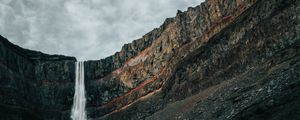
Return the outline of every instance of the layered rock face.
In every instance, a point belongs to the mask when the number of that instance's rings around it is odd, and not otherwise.
[[[178,11],[176,17],[166,19],[163,25],[129,44],[125,45],[120,52],[102,60],[85,62],[85,77],[87,104],[87,114],[89,119],[155,119],[202,119],[207,120],[216,119],[220,120],[229,119],[286,119],[295,120],[300,119],[300,30],[300,2],[296,0],[208,0],[198,6],[189,8],[185,12]],[[1,115],[6,118],[57,119],[69,119],[74,91],[74,63],[76,59],[71,57],[52,55],[48,55],[38,52],[23,49],[11,44],[2,37],[0,44],[0,69],[1,73],[0,98]]]
[[[73,98],[74,88],[74,62],[77,60],[73,57],[68,57],[56,55],[47,55],[40,52],[33,51],[24,49],[14,45],[1,36],[0,39],[0,100],[0,113],[1,119],[26,119],[30,120],[39,119],[69,119],[69,116]]]
[[[276,110],[279,112],[289,107],[285,107],[287,100],[283,100],[291,94],[296,94],[294,100],[300,99],[296,92],[286,93],[275,89],[285,87],[289,88],[289,84],[296,84],[299,79],[299,71],[295,69],[297,65],[285,66],[280,64],[284,63],[289,64],[288,60],[293,59],[293,63],[297,62],[299,35],[299,2],[295,1],[273,0],[248,0],[242,1],[236,0],[230,0],[218,1],[208,0],[199,6],[191,8],[184,12],[178,11],[177,17],[167,19],[165,23],[155,31],[159,31],[159,36],[149,37],[155,38],[151,45],[141,51],[136,50],[138,54],[134,57],[130,58],[111,72],[97,76],[91,79],[87,75],[88,98],[88,111],[90,118],[103,119],[185,119],[191,118],[196,119],[246,119],[244,118],[263,119],[276,119],[271,117],[270,111]],[[94,75],[106,68],[90,67],[92,74]],[[282,79],[282,74],[287,74],[295,77]],[[285,68],[291,73],[280,73],[279,71]],[[268,106],[266,100],[270,100],[275,102]],[[289,112],[282,112],[282,117],[288,114],[294,114]],[[277,105],[283,105],[282,110],[277,110]],[[292,111],[297,111],[298,107],[291,107]],[[135,44],[131,44],[131,49],[135,48]],[[275,100],[278,94],[281,98]],[[274,88],[268,86],[272,83]],[[285,56],[281,56],[281,54],[289,54]],[[114,60],[115,56],[109,59]],[[251,116],[254,111],[254,117]],[[298,117],[297,114],[294,119]]]

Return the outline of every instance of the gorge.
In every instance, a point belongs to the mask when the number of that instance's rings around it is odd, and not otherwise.
[[[296,120],[300,119],[300,0],[208,0],[195,7],[190,7],[185,11],[178,11],[174,18],[167,18],[161,26],[152,30],[141,38],[123,46],[121,50],[113,55],[100,60],[92,60],[78,63],[75,57],[59,55],[49,55],[41,52],[25,49],[11,43],[4,37],[0,36],[0,113],[1,119],[8,120],[68,120],[80,114],[92,120],[137,120],[141,119],[150,120],[171,120],[175,119],[210,120]],[[86,113],[83,108],[75,107],[72,114],[72,107],[84,103],[84,95],[86,99]],[[75,108],[82,112],[77,114]]]

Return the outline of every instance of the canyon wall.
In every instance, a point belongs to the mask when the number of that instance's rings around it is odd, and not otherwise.
[[[21,48],[11,43],[0,35],[0,83],[0,113],[1,119],[26,119],[30,120],[37,119],[69,119],[71,106],[73,102],[74,86],[74,62],[77,60],[73,57],[69,57],[57,55],[49,55]]]
[[[207,120],[216,119],[220,120],[229,119],[289,119],[293,120],[300,119],[299,113],[300,103],[300,25],[300,2],[296,0],[207,0],[198,6],[189,8],[184,12],[178,11],[176,17],[166,19],[164,23],[141,38],[123,46],[120,52],[104,59],[85,62],[85,79],[87,103],[87,114],[90,119],[177,119],[202,119]],[[8,42],[5,38],[1,37],[0,46],[0,105],[1,117],[19,119],[23,118],[36,119],[70,119],[70,111],[73,99],[74,89],[74,66],[75,58],[57,55],[47,55],[39,52],[23,49]]]
[[[272,104],[270,108],[259,108],[266,106],[265,99],[273,99],[276,95],[285,93],[282,91],[271,90],[274,88],[265,88],[271,83],[277,82],[277,87],[288,87],[291,81],[297,81],[299,77],[297,65],[287,66],[290,70],[287,76],[295,76],[295,77],[279,80],[282,77],[273,75],[279,71],[268,71],[285,62],[293,62],[285,60],[294,59],[294,62],[298,61],[299,25],[299,2],[294,0],[290,1],[278,0],[246,0],[242,1],[238,0],[232,0],[216,1],[208,0],[198,6],[189,8],[184,12],[178,11],[176,17],[167,19],[165,23],[159,28],[160,33],[156,39],[147,47],[141,51],[137,51],[137,55],[129,59],[113,70],[94,79],[87,79],[88,93],[88,104],[87,108],[90,117],[100,119],[143,119],[148,117],[150,119],[177,119],[186,114],[185,118],[204,119],[231,119],[244,118],[244,114],[248,114],[247,118],[254,110],[243,113],[243,110],[248,108],[261,110],[269,114],[259,113],[256,114],[263,114],[260,120],[269,115],[275,105],[282,105],[284,110],[288,108],[286,104],[287,100],[279,100],[276,104]],[[193,102],[202,102],[191,98],[204,93],[200,92],[208,89],[212,89],[216,92],[221,92],[230,88],[235,89],[240,93],[223,93],[221,98],[211,95],[215,92],[205,93],[207,95],[201,97],[214,97],[215,100],[230,98],[227,102],[233,101],[244,94],[248,95],[245,99],[241,98],[234,104],[227,104],[222,107],[217,106],[225,103],[223,101],[218,101],[212,110],[208,104],[211,101],[206,99],[208,103],[201,104],[209,110],[202,110],[201,115],[195,114],[189,115],[188,113],[194,109],[200,109],[202,106],[198,108],[192,108],[196,103],[191,104],[187,111],[181,111],[183,105],[174,110],[177,106],[176,102],[190,98]],[[223,86],[227,82],[235,81],[235,83],[227,83],[229,88],[217,88]],[[259,106],[252,106],[253,102],[248,101],[251,100],[263,105]],[[239,86],[239,81],[241,85],[248,81],[252,86],[243,85]],[[234,80],[244,74],[244,80]],[[296,94],[294,100],[300,99],[296,92],[288,94]],[[297,107],[291,107],[291,111],[297,111]],[[222,113],[226,107],[231,113],[226,112]],[[259,79],[252,76],[259,76],[265,79]],[[290,55],[280,57],[280,54],[288,54]],[[281,95],[282,99],[289,96]],[[266,82],[262,86],[260,82]],[[255,90],[263,93],[255,93]],[[264,90],[270,92],[267,95]],[[284,117],[289,111],[280,117]],[[285,68],[275,68],[280,70]],[[238,109],[231,108],[236,106]],[[242,89],[251,89],[245,91]],[[189,101],[183,104],[189,104]],[[213,113],[217,111],[221,113]],[[286,86],[282,85],[284,82]]]
[[[219,32],[255,3],[255,0],[247,0],[243,1],[235,0],[227,0],[223,1],[207,1],[198,6],[188,8],[186,12],[178,11],[176,17],[166,19],[163,25],[147,34],[149,36],[135,41],[131,44],[125,45],[135,52],[124,52],[130,54],[124,56],[135,55],[122,62],[108,62],[118,59],[119,53],[100,61],[88,61],[87,64],[91,66],[86,68],[88,74],[86,78],[88,90],[87,91],[87,97],[88,101],[87,108],[91,117],[99,117],[120,109],[127,105],[131,104],[139,98],[151,93],[159,90],[168,77],[172,75],[172,72],[180,61],[193,51],[200,47],[205,43],[213,36]],[[143,41],[151,41],[152,44],[137,45],[135,42],[139,42],[143,43]],[[138,47],[142,47],[139,49],[135,49]],[[92,65],[90,64],[98,64],[99,65]]]

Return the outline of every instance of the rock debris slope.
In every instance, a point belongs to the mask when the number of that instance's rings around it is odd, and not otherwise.
[[[123,46],[121,51],[105,59],[85,62],[85,79],[87,103],[86,107],[88,118],[104,120],[125,119],[175,119],[232,120],[239,119],[260,120],[271,119],[280,120],[284,119],[295,120],[300,119],[300,13],[300,2],[296,0],[208,0],[198,6],[190,7],[186,12],[178,11],[176,17],[167,19],[160,27],[153,30],[141,38]],[[37,119],[69,119],[74,91],[74,69],[75,58],[55,55],[48,55],[38,52],[27,50],[11,44],[5,39],[1,37],[0,46],[0,69],[1,73],[0,98],[0,115],[6,118],[22,119],[26,118]]]

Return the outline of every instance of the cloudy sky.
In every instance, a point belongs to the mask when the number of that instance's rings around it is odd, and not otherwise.
[[[107,57],[120,50],[123,44],[128,43],[140,37],[151,30],[161,25],[166,18],[175,16],[177,9],[185,11],[190,6],[195,6],[201,3],[204,0],[0,0],[0,34],[8,39],[12,42],[22,47],[40,51],[51,54],[60,54],[74,56],[81,60],[94,60]]]

